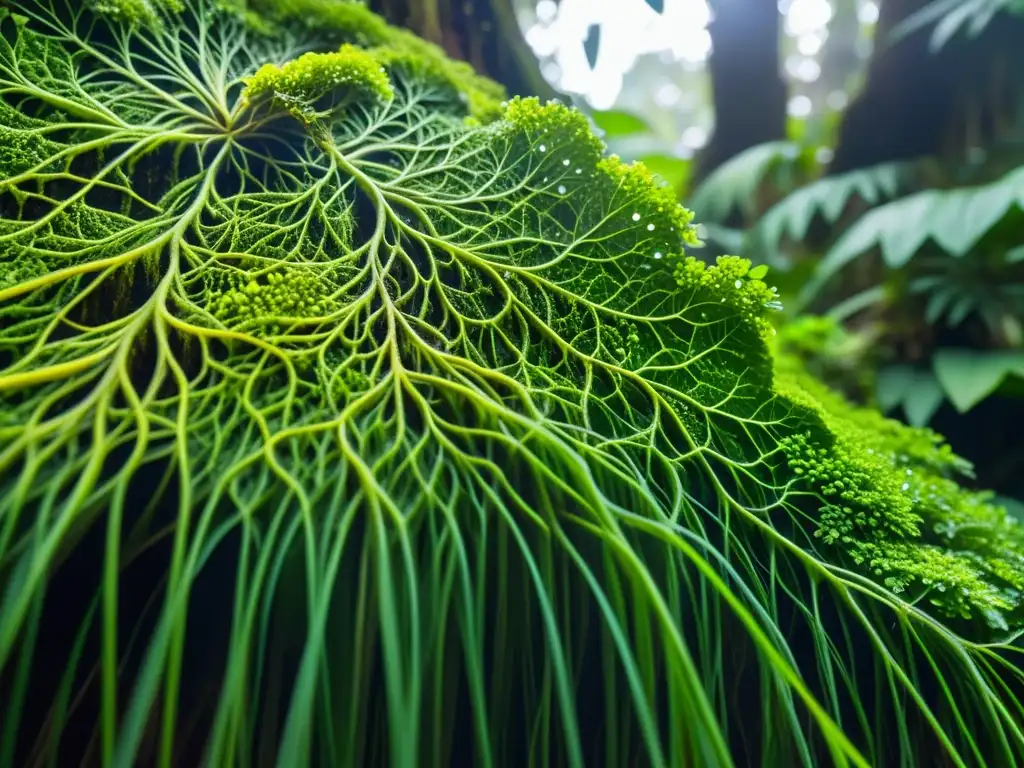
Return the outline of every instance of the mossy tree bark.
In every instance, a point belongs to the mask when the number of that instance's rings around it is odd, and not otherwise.
[[[554,93],[541,74],[536,58],[525,42],[514,13],[511,0],[369,0],[368,7],[392,23],[409,29],[421,37],[441,46],[449,56],[469,62],[479,72],[503,84],[511,95],[536,95],[549,99]]]

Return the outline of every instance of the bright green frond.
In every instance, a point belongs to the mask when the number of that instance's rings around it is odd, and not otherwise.
[[[544,766],[917,765],[922,754],[957,765],[1013,765],[1024,757],[1016,631],[1020,630],[1021,533],[996,506],[955,484],[956,461],[933,437],[851,409],[771,348],[767,314],[778,303],[762,269],[730,256],[707,268],[684,254],[697,241],[690,214],[642,167],[607,156],[582,115],[560,104],[503,98],[499,88],[356,4],[302,0],[161,3],[158,24],[140,24],[132,3],[83,6],[75,0],[7,0],[16,14],[0,14],[0,685],[0,765],[209,766]]]

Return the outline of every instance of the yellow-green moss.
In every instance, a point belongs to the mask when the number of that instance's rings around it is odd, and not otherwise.
[[[337,52],[325,53],[307,53],[281,66],[270,64],[262,66],[247,82],[246,98],[253,105],[267,100],[276,108],[286,109],[302,119],[310,119],[315,113],[314,105],[329,96],[334,98],[330,108],[335,109],[347,98],[357,94],[364,94],[383,101],[391,100],[393,92],[389,78],[380,63],[371,53],[347,44]]]
[[[827,434],[810,432],[783,437],[780,442],[791,470],[800,478],[797,486],[820,497],[817,535],[825,545],[839,547],[850,563],[911,600],[925,600],[947,616],[965,619],[980,617],[995,629],[1006,629],[1012,616],[1019,622],[1022,613],[1021,594],[1024,590],[1024,530],[1002,507],[990,503],[991,495],[963,489],[953,478],[969,468],[934,431],[902,425],[872,409],[854,406],[809,374],[797,357],[775,342],[776,388],[780,395],[810,409],[821,418]]]
[[[778,297],[774,289],[768,287],[761,279],[751,276],[751,265],[749,261],[735,256],[719,256],[714,266],[693,257],[687,257],[676,262],[675,276],[678,283],[685,290],[706,292],[709,297],[738,311],[745,320],[754,324],[763,334],[770,333],[771,327],[764,315],[766,308],[778,307]]]
[[[700,245],[695,230],[692,225],[693,213],[678,203],[675,193],[670,187],[658,184],[654,176],[642,162],[625,163],[617,154],[601,159],[597,168],[615,181],[624,194],[637,196],[644,200],[656,211],[667,214],[673,227],[681,234],[686,244],[693,246]]]
[[[315,318],[329,314],[337,308],[337,304],[326,295],[322,278],[313,272],[292,267],[282,267],[258,277],[244,277],[240,275],[225,278],[221,287],[210,292],[211,307],[213,315],[230,326],[240,326],[262,320]]]
[[[494,82],[478,76],[470,65],[464,62],[450,60],[434,55],[425,55],[410,45],[398,46],[385,45],[373,49],[374,54],[384,67],[391,71],[403,72],[409,80],[439,87],[447,92],[453,104],[464,103],[469,115],[481,123],[490,123],[501,115],[501,102],[504,97],[504,90]]]
[[[604,144],[593,133],[590,122],[582,112],[556,101],[542,103],[535,97],[516,98],[505,104],[500,129],[511,144],[508,154],[515,157],[529,157],[535,163],[550,164],[556,190],[566,193],[580,183],[585,184],[587,200],[604,200],[611,211],[628,200],[629,209],[619,209],[622,220],[621,249],[651,248],[648,253],[667,264],[674,258],[682,258],[684,246],[699,244],[692,223],[692,213],[678,203],[670,189],[658,185],[647,168],[640,163],[626,163],[616,156],[606,157]]]
[[[341,41],[353,43],[362,47],[375,49],[380,62],[386,66],[407,69],[423,80],[439,84],[463,96],[467,114],[480,122],[491,122],[499,116],[505,91],[501,85],[476,73],[470,65],[450,59],[441,48],[404,29],[392,26],[360,4],[341,0],[255,0],[251,6],[272,22],[303,25],[320,35],[333,34]]]

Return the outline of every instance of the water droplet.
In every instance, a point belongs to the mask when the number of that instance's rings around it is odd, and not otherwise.
[[[655,225],[652,223],[651,223],[647,225],[647,229],[648,231],[652,231],[655,229]]]
[[[657,259],[661,259],[663,256],[661,252],[657,250],[654,254],[654,258]]]
[[[562,161],[563,166],[567,166],[570,164],[570,160],[567,158]]]
[[[742,288],[742,281],[738,279],[735,282],[735,288],[739,289]]]
[[[539,151],[542,152],[546,152],[547,148],[545,144],[540,144],[539,147]]]
[[[632,216],[632,220],[635,221],[639,221],[641,217],[639,213],[635,212]]]
[[[575,171],[576,174],[581,174],[582,172],[582,168],[576,168]]]
[[[561,194],[565,194],[566,192],[566,187],[563,185],[559,185],[557,189],[558,193]]]
[[[909,483],[906,482],[902,484],[901,488],[902,492],[908,490],[910,486]]]

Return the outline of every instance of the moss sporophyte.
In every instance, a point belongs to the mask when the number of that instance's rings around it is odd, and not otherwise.
[[[1014,636],[1023,623],[1021,527],[990,499],[956,484],[965,467],[936,436],[852,407],[811,377],[771,331],[779,300],[761,268],[727,255],[710,266],[684,253],[697,242],[691,216],[645,168],[610,156],[577,110],[516,97],[356,3],[319,0],[6,0],[0,12],[0,688],[5,696],[0,766],[60,764],[71,755],[99,765],[568,765],[911,765],[922,754],[954,765],[1015,765],[1024,750]]]

